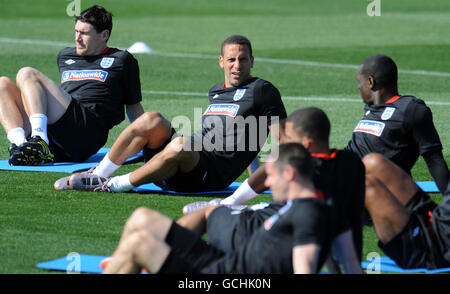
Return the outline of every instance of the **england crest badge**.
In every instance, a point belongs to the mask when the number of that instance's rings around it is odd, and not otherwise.
[[[107,69],[105,68],[110,68],[112,65],[114,61],[114,58],[110,57],[103,57],[100,63],[100,65],[101,67]]]
[[[236,101],[240,100],[244,95],[246,91],[246,89],[237,89],[234,95],[233,100]]]
[[[382,120],[386,120],[390,119],[393,115],[396,109],[397,108],[391,107],[386,107],[386,108],[382,114],[381,117]]]

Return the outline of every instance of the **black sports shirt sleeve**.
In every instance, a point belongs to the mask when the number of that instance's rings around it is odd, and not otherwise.
[[[433,122],[432,113],[430,109],[425,104],[422,100],[417,99],[408,106],[406,112],[406,127],[410,129],[412,135],[414,140],[417,144],[419,153],[422,155],[427,152],[434,150],[442,150],[442,145],[438,134]]]
[[[324,205],[318,205],[312,201],[302,203],[302,207],[294,214],[292,222],[293,230],[293,246],[309,244],[313,243],[315,244],[322,245],[324,241],[324,234],[329,233],[326,223],[326,216],[327,212]]]
[[[260,93],[255,97],[255,106],[258,112],[258,116],[266,116],[268,119],[268,125],[272,125],[272,117],[278,117],[278,122],[286,118],[287,114],[283,103],[281,97],[280,93],[277,88],[269,82],[265,81],[259,89]]]
[[[139,66],[137,61],[132,55],[128,53],[127,56],[127,60],[124,65],[126,74],[125,76],[124,83],[125,97],[123,97],[124,101],[123,101],[125,105],[132,105],[137,103],[141,101],[142,99],[139,70]]]

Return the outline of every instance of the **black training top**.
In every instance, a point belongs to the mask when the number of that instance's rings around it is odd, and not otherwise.
[[[268,129],[270,125],[286,118],[287,114],[279,92],[270,82],[252,76],[250,79],[238,87],[225,88],[223,83],[216,84],[209,91],[209,104],[202,117],[202,129],[193,134],[193,148],[197,151],[203,150],[205,155],[214,165],[217,172],[214,176],[227,186],[239,176],[248,166],[265,144],[268,134]]]
[[[232,273],[241,274],[288,274],[293,273],[293,263],[292,252],[294,247],[298,245],[315,244],[320,246],[319,262],[315,271],[319,271],[322,266],[330,248],[330,229],[331,217],[328,205],[322,200],[318,198],[297,198],[289,202],[275,214],[266,220],[262,226],[252,235],[250,239],[235,251],[229,253],[202,269],[202,273],[219,273],[228,274]]]
[[[361,216],[364,206],[365,184],[365,172],[363,163],[354,153],[350,151],[334,149],[331,154],[325,154],[313,153],[312,156],[316,166],[315,170],[314,181],[315,187],[323,193],[326,200],[332,207],[333,219],[333,238],[349,229],[352,230],[353,237],[357,255],[361,260],[362,254],[362,231]],[[222,250],[229,251],[235,250],[249,239],[252,234],[258,229],[265,220],[277,212],[284,204],[272,202],[267,207],[253,211],[249,209],[242,210],[240,213],[234,213],[233,217],[238,217],[239,221],[229,223],[235,227],[228,231],[232,236],[223,236],[223,232],[216,232],[212,221],[208,221],[207,232],[211,241],[228,239],[230,243],[225,243],[221,242]],[[210,220],[215,217],[214,211],[209,217]]]
[[[131,105],[142,101],[141,93],[138,62],[131,54],[125,51],[114,48],[106,48],[102,54],[95,56],[81,56],[76,54],[76,49],[73,47],[61,50],[58,55],[57,61],[61,76],[61,88],[68,93],[82,105],[92,111],[105,122],[106,127],[111,128],[123,121],[125,117],[124,110],[124,105]]]
[[[435,233],[438,245],[442,255],[445,260],[450,263],[450,181],[447,186],[446,192],[443,194],[443,198],[439,206],[434,209],[432,213],[432,223],[433,229]]]
[[[361,157],[371,152],[380,153],[409,173],[417,160],[419,156],[429,151],[442,150],[442,146],[437,132],[433,123],[431,110],[427,107],[424,101],[411,96],[395,96],[385,103],[377,105],[366,105],[364,109],[365,113],[362,120],[358,123],[353,132],[351,140],[346,148],[353,151]]]

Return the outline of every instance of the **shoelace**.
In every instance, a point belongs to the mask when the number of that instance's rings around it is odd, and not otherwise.
[[[109,180],[108,180],[104,183],[103,183],[101,187],[98,187],[93,190],[95,192],[106,192],[110,193],[111,191],[109,185],[108,187]]]

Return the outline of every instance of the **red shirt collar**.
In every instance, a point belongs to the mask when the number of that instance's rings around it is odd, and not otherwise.
[[[339,150],[335,148],[333,149],[331,154],[321,153],[311,153],[311,156],[319,158],[326,160],[329,160],[334,159],[339,151]]]
[[[397,95],[391,98],[387,101],[384,103],[388,104],[392,103],[399,99],[401,96],[399,95]]]
[[[110,47],[107,46],[101,53],[101,54],[105,54],[109,51]]]

